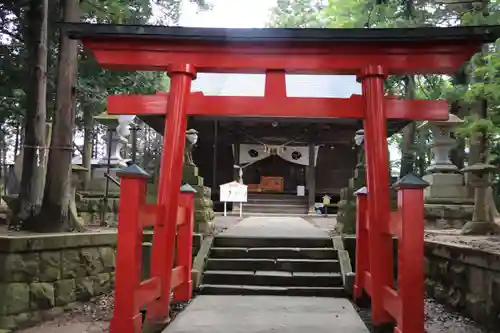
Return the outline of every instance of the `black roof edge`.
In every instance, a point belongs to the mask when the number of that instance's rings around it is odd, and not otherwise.
[[[73,39],[92,38],[143,38],[152,39],[218,42],[305,42],[309,43],[328,42],[433,42],[473,41],[485,43],[493,42],[500,37],[500,25],[452,27],[447,28],[433,27],[405,28],[371,28],[333,29],[311,28],[228,28],[180,27],[176,27],[145,25],[123,25],[76,23],[59,23],[63,32]]]

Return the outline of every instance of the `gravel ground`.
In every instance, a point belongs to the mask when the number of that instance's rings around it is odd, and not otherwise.
[[[50,321],[45,322],[31,328],[15,331],[19,333],[103,333],[108,332],[109,322],[112,316],[113,308],[113,295],[105,295],[86,303],[79,303],[74,306],[72,310]]]
[[[460,229],[449,229],[447,230],[426,230],[425,239],[427,241],[433,241],[442,243],[455,244],[469,247],[493,253],[500,255],[500,235],[480,236],[466,236],[460,235]]]
[[[425,333],[494,333],[479,326],[469,319],[457,313],[450,311],[442,305],[429,298],[425,298]],[[363,309],[355,306],[361,318],[370,330],[372,333],[371,322],[371,311],[368,309]]]

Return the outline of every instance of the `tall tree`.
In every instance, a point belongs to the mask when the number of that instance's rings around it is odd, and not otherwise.
[[[414,148],[416,136],[416,122],[413,121],[402,129],[402,135],[403,139],[402,150],[400,177],[402,177],[409,173],[414,171],[415,163],[415,155]],[[404,77],[405,89],[405,99],[411,100],[415,98],[415,75],[408,75]],[[415,15],[414,0],[405,0],[403,3],[403,17],[409,21],[413,20]]]
[[[73,146],[73,130],[75,118],[76,79],[78,46],[77,41],[69,39],[65,34],[60,34],[58,69],[56,91],[56,106],[53,118],[53,125],[45,187],[45,192],[43,200],[42,211],[37,221],[33,221],[30,230],[53,231],[69,227],[66,223],[70,220],[68,215],[69,205],[69,190],[71,178],[71,165]],[[78,22],[80,14],[79,0],[61,0],[63,22]]]
[[[47,77],[47,42],[48,0],[31,0],[28,12],[28,26],[25,36],[25,42],[28,52],[29,74],[27,94],[27,105],[26,109],[24,149],[21,188],[17,215],[21,220],[25,220],[38,214],[40,210],[44,183],[44,161],[46,158],[45,135]]]

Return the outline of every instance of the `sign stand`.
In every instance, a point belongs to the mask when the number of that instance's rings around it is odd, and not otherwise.
[[[220,201],[224,203],[224,216],[227,216],[227,202],[240,203],[239,208],[239,216],[242,217],[242,210],[243,202],[247,202],[248,190],[248,186],[235,181],[220,185]]]

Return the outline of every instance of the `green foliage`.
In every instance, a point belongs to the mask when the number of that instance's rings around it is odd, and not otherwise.
[[[320,14],[325,7],[323,4],[324,1],[318,0],[277,0],[277,5],[273,8],[268,26],[272,27],[291,28],[311,28],[324,27],[327,25],[321,19]]]

